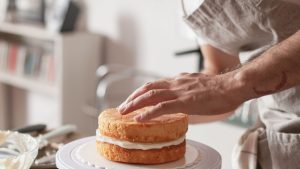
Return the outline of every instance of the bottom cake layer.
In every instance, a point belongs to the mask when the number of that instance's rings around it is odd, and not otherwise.
[[[97,151],[108,160],[127,163],[144,164],[158,164],[165,163],[178,160],[184,156],[186,148],[186,142],[180,143],[182,144],[161,148],[163,149],[138,150],[140,149],[126,149],[116,145],[97,141]]]

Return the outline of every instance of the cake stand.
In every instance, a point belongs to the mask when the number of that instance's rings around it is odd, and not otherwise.
[[[66,145],[59,149],[56,156],[56,166],[60,169],[124,169],[182,169],[221,169],[221,157],[219,153],[215,150],[210,147],[205,145],[201,143],[190,140],[186,140],[186,152],[184,158],[176,161],[163,164],[155,165],[144,165],[130,164],[115,162],[107,160],[96,152],[96,140],[95,136],[92,136],[74,141]]]

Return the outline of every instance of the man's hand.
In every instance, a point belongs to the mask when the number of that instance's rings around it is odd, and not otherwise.
[[[142,107],[152,105],[154,106],[151,111],[147,113],[143,117],[137,117],[137,120],[146,120],[164,113],[169,113],[184,112],[190,114],[196,114],[202,116],[195,116],[190,119],[190,123],[209,122],[224,119],[231,115],[236,103],[230,103],[233,102],[230,98],[224,101],[219,102],[221,95],[224,95],[225,85],[230,83],[228,79],[226,84],[221,80],[225,80],[228,78],[221,78],[218,76],[214,76],[222,72],[223,72],[227,69],[231,69],[240,64],[238,57],[227,54],[216,48],[210,45],[202,45],[201,48],[204,58],[204,70],[200,73],[189,74],[185,73],[173,78],[162,80],[145,85],[136,91],[121,105],[119,109],[121,113],[125,114]],[[214,110],[220,103],[220,110]],[[208,102],[206,98],[208,96],[212,98]],[[171,106],[163,108],[164,104]],[[229,108],[229,112],[225,111]]]
[[[173,78],[165,79],[150,83],[148,83],[135,91],[119,108],[119,112],[122,114],[126,114],[146,106],[152,106],[148,111],[141,115],[134,117],[138,121],[144,121],[165,114],[181,112],[193,115],[216,115],[228,112],[234,109],[241,104],[245,100],[239,92],[239,89],[243,86],[237,80],[233,78],[233,74],[231,73],[220,75],[212,76],[199,73],[183,73]]]

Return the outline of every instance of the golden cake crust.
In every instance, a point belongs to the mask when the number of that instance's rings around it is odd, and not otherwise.
[[[97,152],[103,156],[107,159],[113,161],[128,163],[143,164],[157,164],[169,162],[178,160],[184,156],[186,148],[186,142],[180,143],[182,144],[166,147],[159,149],[142,150],[136,149],[126,149],[113,144],[106,143],[97,141]]]
[[[133,112],[126,115],[122,115],[115,109],[108,109],[104,111],[99,115],[98,122],[99,126],[98,128],[101,134],[102,135],[114,138],[120,140],[124,140],[132,142],[149,143],[165,142],[174,140],[179,138],[185,134],[188,128],[188,117],[186,114],[180,113],[164,115],[158,117],[142,123],[134,121],[133,117],[138,114],[145,112],[145,108]]]

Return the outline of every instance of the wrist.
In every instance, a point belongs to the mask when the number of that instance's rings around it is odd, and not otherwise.
[[[239,70],[234,70],[236,71],[229,72],[225,74],[220,75],[222,80],[223,80],[224,89],[227,97],[227,99],[231,100],[234,103],[238,105],[242,104],[242,103],[255,97],[251,89],[251,82],[245,73]]]

